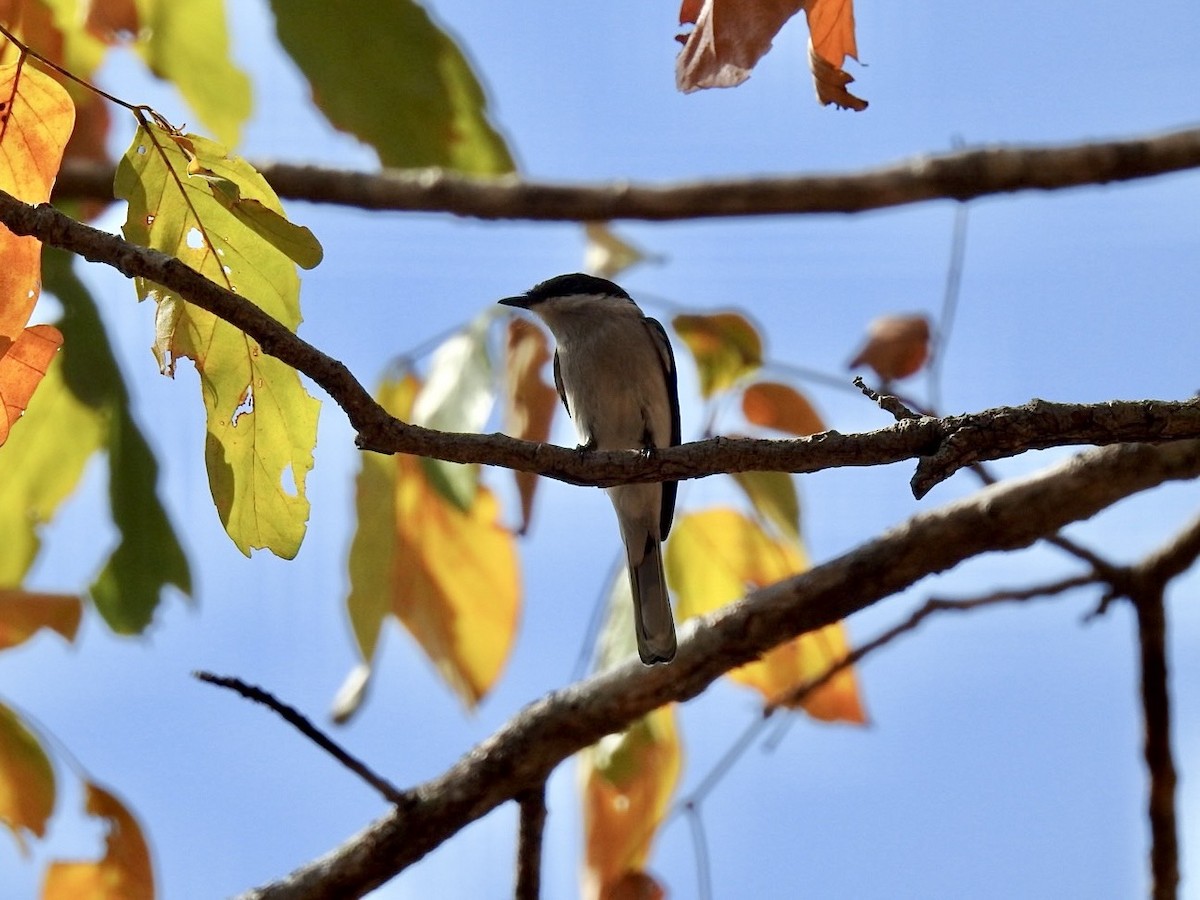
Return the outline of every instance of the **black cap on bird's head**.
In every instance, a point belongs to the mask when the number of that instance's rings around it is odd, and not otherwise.
[[[633,302],[628,293],[612,281],[582,273],[574,273],[556,276],[539,283],[521,295],[501,299],[497,302],[504,305],[526,309],[530,309],[541,303],[551,299],[571,296],[588,295],[607,295],[622,298]]]

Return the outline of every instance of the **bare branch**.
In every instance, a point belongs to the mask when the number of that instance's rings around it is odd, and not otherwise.
[[[1127,445],[1088,451],[1042,472],[981,490],[976,494],[918,516],[848,553],[796,577],[757,591],[742,601],[683,625],[678,655],[671,666],[648,669],[632,660],[533,702],[443,774],[405,793],[409,800],[330,853],[278,881],[244,895],[249,898],[359,896],[383,883],[464,827],[502,803],[541,783],[564,758],[668,702],[686,700],[701,693],[717,677],[795,636],[839,620],[901,590],[929,574],[943,571],[985,550],[1018,549],[1077,520],[1087,518],[1127,495],[1169,481],[1200,476],[1200,442],[1181,442],[1167,446]]]
[[[518,900],[536,900],[540,895],[543,834],[547,813],[545,798],[545,783],[523,792],[516,797],[520,810],[518,852],[514,897]]]
[[[277,163],[257,166],[281,197],[369,209],[450,213],[473,218],[547,221],[674,220],[737,216],[858,212],[938,199],[962,200],[1024,190],[1050,190],[1150,177],[1200,166],[1200,127],[1126,139],[1037,147],[984,147],[916,157],[857,173],[718,179],[658,185],[635,184],[622,181],[578,185],[524,180],[515,176],[487,179],[440,170],[392,170],[370,173]],[[113,167],[70,163],[59,174],[54,193],[56,198],[112,199]]]

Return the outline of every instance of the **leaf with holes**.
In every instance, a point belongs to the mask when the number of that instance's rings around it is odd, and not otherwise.
[[[681,618],[706,614],[743,597],[749,589],[767,586],[807,570],[810,564],[800,541],[773,538],[756,523],[733,509],[716,508],[685,516],[676,523],[666,549],[665,565],[670,585],[676,593]],[[766,653],[761,659],[729,672],[731,679],[757,689],[768,702],[777,702],[820,675],[846,656],[846,640],[842,623],[836,623],[785,642]],[[857,690],[853,669],[846,668],[797,704],[815,718],[862,723],[866,720]]]
[[[94,861],[53,862],[47,870],[41,900],[77,900],[82,897],[91,900],[153,900],[155,893],[150,851],[139,823],[125,805],[110,792],[90,782],[85,782],[87,814],[104,821],[107,828],[104,857]]]
[[[309,509],[304,480],[312,466],[319,404],[304,389],[295,370],[262,352],[257,343],[233,326],[144,279],[134,279],[139,296],[156,300],[156,351],[163,373],[172,374],[178,357],[192,358],[199,372],[207,415],[206,459],[213,498],[228,533],[243,554],[263,547],[285,558],[294,556],[304,535]],[[292,331],[300,323],[298,275],[292,260],[273,243],[245,224],[215,193],[211,177],[190,177],[187,166],[199,158],[205,170],[237,184],[240,198],[256,201],[282,216],[282,207],[267,182],[242,159],[228,156],[222,147],[202,137],[174,133],[154,123],[140,128],[119,165],[115,186],[117,196],[130,204],[124,234],[128,240],[175,256],[213,281],[245,297]]]

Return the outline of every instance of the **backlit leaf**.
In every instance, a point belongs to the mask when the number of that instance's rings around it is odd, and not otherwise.
[[[800,541],[800,515],[799,500],[793,476],[785,472],[742,472],[731,475],[745,493],[757,512],[781,531],[783,535],[794,541]]]
[[[78,596],[59,594],[37,593],[0,588],[0,650],[21,644],[43,628],[53,630],[70,642],[74,640],[82,616],[82,604]]]
[[[800,436],[805,436],[825,431],[826,427],[815,409],[806,397],[788,385],[774,382],[757,382],[746,387],[741,398],[744,417],[752,424]]]
[[[930,327],[928,318],[920,314],[907,315],[890,315],[877,318],[869,323],[866,342],[849,364],[850,369],[867,364],[885,382],[910,376],[920,370],[929,357]]]
[[[586,244],[584,259],[584,270],[591,274],[608,279],[614,278],[625,270],[647,258],[647,253],[618,235],[608,223],[600,223],[592,222],[585,225]]]
[[[28,327],[19,332],[15,340],[8,344],[6,351],[0,357],[0,443],[6,441],[12,428],[21,416],[63,340],[61,333],[53,325],[41,324]]]
[[[0,704],[0,821],[9,828],[24,853],[26,836],[44,837],[46,823],[53,810],[56,794],[54,773],[49,759],[39,740],[10,708]]]
[[[488,328],[493,315],[490,311],[480,316],[465,329],[449,338],[434,351],[427,379],[414,404],[411,418],[414,424],[441,431],[461,433],[477,433],[485,425],[495,402],[495,381],[488,349]],[[447,462],[423,457],[421,463],[430,481],[442,495],[463,510],[467,510],[474,501],[479,479],[479,466]]]
[[[666,814],[679,779],[683,760],[673,704],[666,705],[633,723],[621,733],[609,735],[579,753],[578,770],[583,799],[585,855],[583,896],[593,898],[626,896],[620,893],[636,883],[645,889],[658,886],[645,870],[656,836]],[[610,595],[608,617],[600,641],[597,669],[603,670],[630,657],[636,648],[629,581],[623,570],[617,573]]]
[[[666,547],[665,564],[669,583],[676,594],[680,618],[706,614],[743,597],[748,591],[774,583],[807,570],[810,563],[800,542],[774,539],[754,522],[734,510],[717,508],[687,515],[676,523]],[[846,642],[841,622],[802,635],[771,650],[759,660],[729,672],[732,679],[757,689],[769,703],[784,697],[844,657]],[[852,670],[847,668],[830,682],[808,695],[800,705],[811,715],[823,719],[865,722]]]
[[[199,372],[207,415],[206,461],[212,493],[225,528],[243,554],[262,547],[288,559],[296,554],[304,534],[309,510],[304,478],[312,467],[319,403],[305,391],[295,370],[261,351],[257,343],[233,326],[144,279],[135,279],[139,296],[156,300],[156,350],[163,372],[171,373],[179,356],[193,359]],[[257,201],[281,214],[282,208],[266,181],[241,159],[227,156],[223,147],[198,136],[176,134],[154,124],[139,130],[118,168],[115,192],[130,203],[124,234],[130,241],[174,255],[209,278],[246,297],[292,331],[299,325],[299,281],[292,260],[244,223],[215,194],[210,177],[188,177],[188,165],[197,158],[205,170],[237,184],[241,197]]]
[[[250,79],[232,61],[223,0],[138,0],[137,6],[141,27],[135,48],[154,74],[173,83],[204,124],[226,145],[233,146],[238,143],[240,130],[251,111]]]
[[[125,805],[111,793],[93,783],[86,783],[86,809],[89,815],[103,820],[107,830],[105,855],[97,861],[53,862],[47,870],[42,892],[43,900],[154,900],[154,880],[149,848],[137,821]]]
[[[673,328],[690,350],[695,360],[700,379],[702,395],[707,398],[730,387],[743,377],[757,370],[762,364],[762,341],[757,331],[745,317],[736,313],[721,313],[708,315],[679,315],[672,319]]]
[[[393,0],[387,3],[363,3],[352,0],[272,0],[279,40],[311,83],[314,101],[334,126],[352,134],[375,149],[384,167],[444,167],[480,174],[498,174],[512,171],[515,166],[504,140],[489,122],[485,92],[455,40],[433,22],[428,13],[412,0]]]
[[[444,679],[470,708],[477,704],[495,682],[511,650],[518,615],[520,587],[514,538],[501,524],[499,505],[490,490],[480,485],[469,508],[463,511],[432,487],[419,460],[409,456],[382,457],[364,453],[357,491],[360,518],[351,552],[351,593],[347,603],[359,647],[366,661],[375,650],[383,615],[378,597],[386,597],[389,607],[419,643]],[[411,376],[384,384],[377,396],[392,415],[408,420],[418,385]],[[379,538],[380,533],[390,536],[387,544]]]
[[[542,329],[525,318],[510,317],[506,329],[504,432],[513,437],[536,442],[548,441],[554,414],[560,402],[555,388],[546,383],[542,376],[545,365],[551,358],[548,339]],[[521,524],[519,532],[523,534],[529,526],[534,493],[539,479],[535,472],[513,472],[521,501]]]

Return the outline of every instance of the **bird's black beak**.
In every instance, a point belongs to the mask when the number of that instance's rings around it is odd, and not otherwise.
[[[498,304],[517,308],[528,309],[530,304],[530,299],[527,294],[503,298],[498,300]]]

